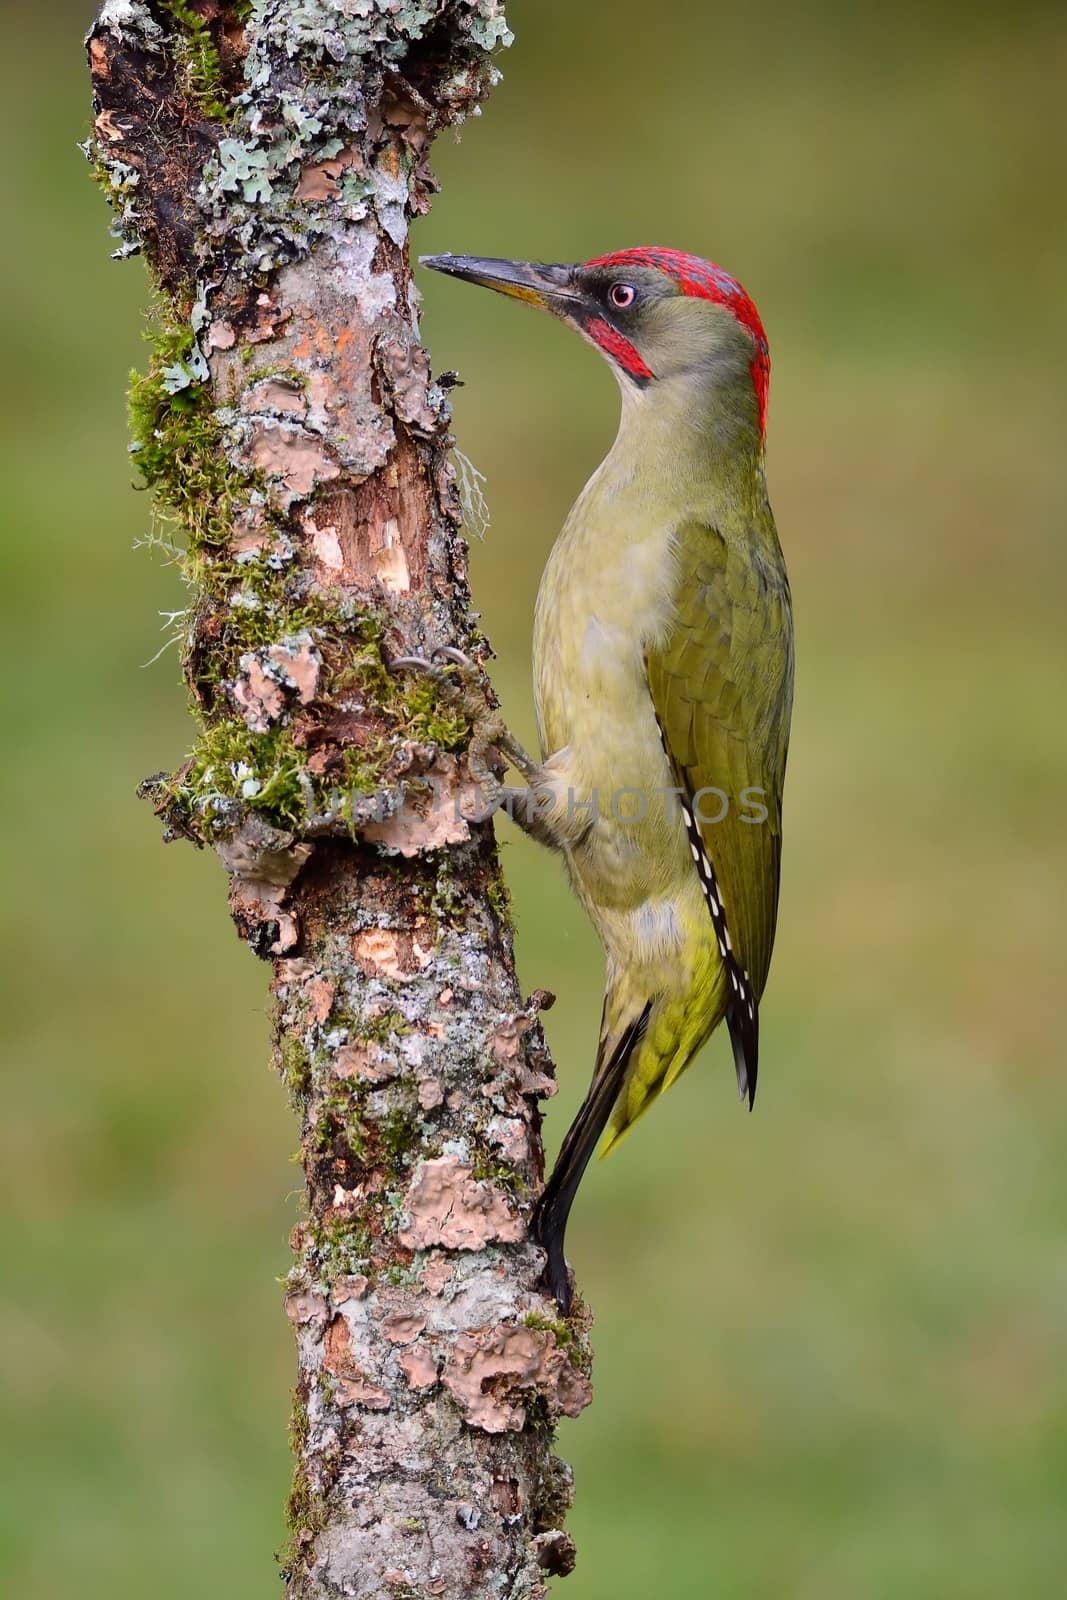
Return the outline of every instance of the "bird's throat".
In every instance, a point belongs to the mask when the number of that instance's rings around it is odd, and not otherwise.
[[[765,503],[762,441],[749,400],[709,382],[705,374],[697,372],[652,383],[639,390],[623,382],[622,409],[617,437],[599,472],[606,486],[614,484],[618,492],[637,493],[663,520],[694,516],[709,518],[714,523],[740,515],[749,520]]]

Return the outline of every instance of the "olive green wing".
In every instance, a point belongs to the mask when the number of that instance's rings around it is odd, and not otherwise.
[[[765,985],[774,941],[780,877],[782,800],[792,699],[793,649],[789,587],[772,523],[766,523],[749,540],[729,539],[704,524],[688,523],[677,533],[678,585],[675,597],[675,622],[664,644],[647,654],[648,682],[669,761],[684,794],[683,805],[691,844],[734,993],[729,1019],[743,1092],[754,1093],[758,1039],[757,1003]]]

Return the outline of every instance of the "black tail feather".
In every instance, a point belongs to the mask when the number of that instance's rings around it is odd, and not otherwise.
[[[758,1006],[745,977],[735,965],[736,983],[740,990],[727,1010],[726,1019],[732,1047],[739,1093],[742,1101],[747,1098],[750,1110],[754,1107],[758,1070],[759,1022]]]
[[[550,1179],[535,1207],[531,1223],[532,1236],[547,1252],[545,1279],[549,1290],[565,1316],[570,1312],[571,1290],[564,1252],[565,1231],[571,1207],[587,1165],[606,1126],[622,1085],[628,1061],[645,1032],[653,1003],[649,1000],[641,1013],[625,1029],[606,1063],[599,1065],[589,1091],[564,1140]]]

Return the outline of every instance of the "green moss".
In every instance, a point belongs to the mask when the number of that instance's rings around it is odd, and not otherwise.
[[[439,928],[446,924],[458,929],[464,926],[467,918],[467,889],[459,883],[455,875],[452,861],[446,852],[437,858],[437,867],[430,904],[431,921]]]
[[[280,1073],[291,1097],[296,1100],[308,1093],[311,1083],[311,1062],[307,1052],[298,1037],[291,1033],[285,1033],[277,1052]]]
[[[415,1265],[404,1266],[397,1263],[391,1263],[378,1274],[379,1281],[393,1287],[412,1287],[419,1283],[419,1270]]]
[[[319,1276],[332,1283],[341,1277],[355,1274],[369,1267],[372,1253],[372,1240],[366,1225],[355,1218],[334,1217],[325,1222],[309,1224],[307,1230],[308,1242],[315,1259]]]
[[[573,1330],[564,1319],[545,1316],[535,1312],[529,1312],[523,1318],[523,1324],[529,1328],[552,1333],[561,1348],[569,1348],[576,1342]]]
[[[275,1557],[283,1572],[289,1572],[299,1563],[307,1548],[327,1525],[325,1501],[315,1488],[303,1459],[310,1432],[310,1427],[305,1394],[301,1386],[294,1393],[289,1425],[289,1442],[294,1461],[293,1478],[285,1509],[287,1540]]]
[[[469,721],[450,702],[433,680],[417,673],[396,673],[389,670],[382,658],[380,625],[367,619],[364,645],[352,654],[337,681],[337,689],[341,692],[349,688],[397,715],[404,723],[407,737],[419,742],[431,742],[448,751],[463,743],[469,733]]]
[[[396,724],[396,735],[339,750],[339,766],[328,774],[308,772],[308,751],[295,743],[292,728],[281,723],[261,733],[250,730],[241,716],[224,715],[206,724],[190,756],[169,785],[168,803],[209,839],[231,829],[239,806],[260,814],[278,826],[298,830],[314,815],[352,816],[353,802],[379,789],[395,738],[423,738],[417,718],[413,723],[402,700],[394,695],[392,705],[383,708]],[[316,595],[295,603],[288,600],[284,579],[263,565],[250,564],[243,569],[239,604],[232,604],[232,594],[210,596],[219,576],[213,571],[200,586],[203,603],[212,604],[216,634],[208,654],[188,664],[190,680],[199,700],[222,710],[226,703],[219,693],[220,684],[237,676],[242,656],[296,633],[310,634],[328,656],[331,644],[342,647],[341,622],[331,614],[329,602]],[[320,694],[326,687],[339,697],[328,666],[320,676]],[[378,1031],[396,1031],[384,1021]]]
[[[366,1136],[362,1118],[366,1093],[357,1084],[334,1081],[328,1093],[321,1102],[312,1134],[312,1145],[319,1154],[334,1147],[338,1138],[343,1138],[351,1154],[361,1160],[366,1150]]]
[[[327,594],[291,594],[295,581],[272,563],[269,554],[239,565],[225,559],[198,557],[193,568],[201,605],[210,609],[214,634],[209,649],[186,661],[187,674],[201,706],[210,705],[218,720],[209,720],[189,757],[169,786],[169,805],[207,839],[231,829],[241,806],[282,827],[298,831],[311,816],[334,815],[351,819],[354,801],[380,789],[394,745],[402,739],[453,746],[466,736],[464,719],[438,715],[424,694],[385,670],[370,621],[344,617]],[[295,743],[292,730],[284,723],[255,733],[236,715],[217,715],[228,707],[220,686],[238,676],[242,656],[298,634],[311,635],[323,659],[318,693],[328,692],[335,703],[346,700],[373,705],[383,720],[383,734],[363,745],[339,749],[337,765],[327,774],[308,772],[306,749]],[[372,635],[353,649],[353,633]],[[457,890],[452,899],[457,917],[462,903]],[[382,1021],[380,1032],[398,1031],[396,1026]],[[332,664],[340,658],[346,664],[339,670]]]
[[[209,839],[228,829],[238,806],[263,814],[283,827],[296,828],[306,817],[308,806],[304,784],[305,756],[295,748],[290,730],[280,726],[261,734],[252,733],[239,718],[228,718],[205,728],[186,767],[173,779],[170,798]]]
[[[358,1033],[361,1039],[381,1045],[387,1043],[390,1039],[403,1036],[412,1032],[412,1026],[400,1012],[391,1008],[361,1025]]]
[[[536,1487],[531,1508],[531,1514],[534,1531],[540,1532],[563,1527],[573,1501],[573,1477],[567,1464],[556,1455],[551,1455]]]
[[[298,1461],[285,1507],[285,1518],[288,1535],[286,1542],[276,1553],[276,1561],[285,1574],[295,1569],[310,1546],[327,1525],[326,1507],[323,1498],[317,1493],[305,1468]]]
[[[463,714],[443,700],[437,687],[427,678],[416,678],[410,681],[403,697],[413,736],[446,749],[456,748],[469,733],[469,724]]]
[[[527,1186],[516,1170],[510,1166],[490,1157],[477,1157],[472,1161],[471,1174],[476,1180],[486,1182],[517,1197],[525,1194]]]
[[[486,898],[498,921],[506,930],[513,931],[513,922],[511,910],[511,894],[498,867],[489,883],[486,892]]]
[[[379,1125],[379,1135],[380,1143],[393,1159],[394,1165],[400,1165],[414,1150],[417,1138],[418,1112],[413,1104],[396,1106],[387,1115]]]
[[[330,594],[310,589],[291,571],[292,555],[284,539],[238,561],[220,552],[188,556],[182,564],[188,582],[212,612],[211,649],[200,659],[186,661],[191,686],[201,701],[213,702],[219,684],[235,679],[241,669],[241,656],[302,636],[310,636],[317,645],[333,644],[339,653],[347,630],[354,624]]]
[[[181,44],[182,62],[190,94],[205,117],[225,121],[231,114],[230,102],[224,91],[220,56],[208,23],[193,7],[189,0],[160,0],[161,9],[170,14],[181,29]]]
[[[246,503],[256,475],[237,471],[228,460],[209,388],[203,383],[201,361],[190,322],[177,319],[169,305],[159,302],[152,315],[147,336],[153,348],[147,373],[131,372],[129,394],[130,453],[142,478],[142,486],[153,491],[156,505],[180,527],[190,551],[224,547],[231,536],[234,513]]]
[[[301,1455],[306,1446],[310,1430],[310,1421],[308,1416],[305,1398],[301,1389],[297,1388],[294,1392],[288,1431],[290,1451],[295,1456]]]

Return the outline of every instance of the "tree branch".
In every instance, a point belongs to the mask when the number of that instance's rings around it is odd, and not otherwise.
[[[115,210],[120,256],[144,248],[161,294],[152,363],[130,392],[134,459],[162,514],[178,524],[191,604],[180,621],[184,668],[200,730],[188,761],[145,785],[171,836],[215,847],[229,874],[231,914],[250,949],[274,962],[274,1055],[301,1117],[307,1202],[285,1300],[300,1358],[291,1437],[296,1459],[283,1564],[289,1597],[542,1597],[545,1571],[569,1571],[574,1551],[560,1524],[570,1499],[569,1471],[551,1453],[554,1420],[589,1403],[589,1353],[584,1313],[564,1324],[537,1284],[543,1257],[526,1239],[526,1216],[543,1171],[538,1100],[555,1088],[536,1013],[549,997],[521,1001],[491,823],[480,822],[465,757],[469,726],[432,684],[388,673],[389,658],[454,642],[478,656],[488,653],[470,611],[446,401],[419,342],[406,232],[435,189],[427,158],[432,135],[475,111],[494,79],[493,50],[509,41],[500,0],[109,0],[87,40],[97,116],[87,152]]]

